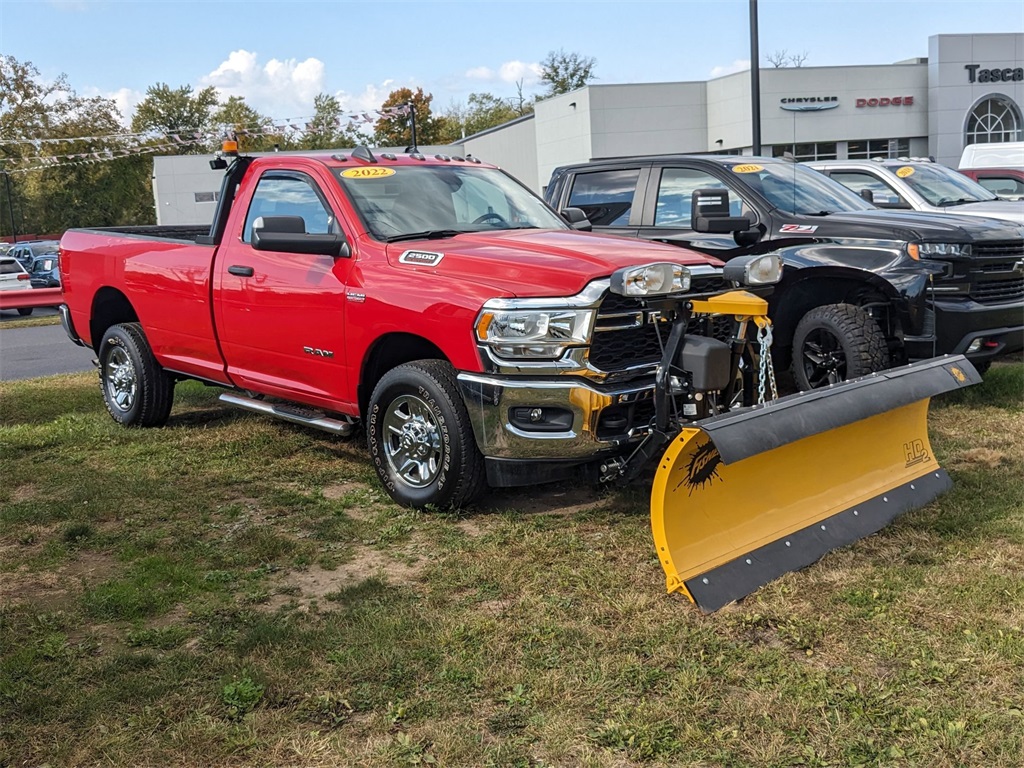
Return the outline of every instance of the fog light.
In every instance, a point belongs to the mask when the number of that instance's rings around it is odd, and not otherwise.
[[[979,338],[972,341],[966,351],[970,353],[979,351],[982,347],[983,339]]]
[[[523,406],[511,408],[509,412],[509,421],[511,425],[519,430],[536,432],[565,432],[572,429],[573,417],[571,410],[554,407],[537,407]]]

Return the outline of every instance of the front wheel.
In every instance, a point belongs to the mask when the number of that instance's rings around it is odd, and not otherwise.
[[[20,316],[29,316],[33,313],[33,308],[19,308],[17,311]]]
[[[397,366],[382,377],[371,394],[367,424],[368,449],[379,477],[390,496],[401,505],[411,507],[457,508],[468,504],[486,488],[483,458],[478,451],[468,414],[458,392],[454,369],[449,363],[439,360],[423,360]]]
[[[863,308],[847,304],[817,306],[805,314],[798,324],[794,334],[792,371],[797,387],[801,390],[816,389],[888,368],[889,354],[885,337],[877,323]]]
[[[106,408],[114,420],[126,426],[150,427],[164,425],[169,415],[173,400],[174,381],[157,362],[139,323],[123,323],[107,328],[98,352],[100,384]]]

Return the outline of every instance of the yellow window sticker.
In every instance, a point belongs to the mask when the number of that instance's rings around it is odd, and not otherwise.
[[[342,171],[341,176],[348,178],[358,179],[379,178],[390,176],[395,174],[395,170],[391,168],[377,167],[363,167],[359,168],[350,168]]]
[[[756,173],[761,171],[765,168],[761,165],[753,164],[744,164],[731,167],[734,173],[744,174],[749,173]]]
[[[910,176],[914,174],[915,170],[913,167],[905,166],[896,170],[896,175],[900,178],[905,178]]]

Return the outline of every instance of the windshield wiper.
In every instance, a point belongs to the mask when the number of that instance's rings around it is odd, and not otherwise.
[[[816,212],[801,212],[795,215],[805,216],[818,217],[822,217],[831,215],[836,212],[827,210],[823,210]]]
[[[945,199],[940,201],[937,205],[940,206],[953,206],[977,202],[982,202],[976,199],[960,198],[958,199]]]
[[[467,230],[445,229],[437,229],[396,235],[385,238],[385,242],[391,243],[401,241],[423,239],[444,239],[467,233]]]

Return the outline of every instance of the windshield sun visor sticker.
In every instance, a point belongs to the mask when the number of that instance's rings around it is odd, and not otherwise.
[[[412,264],[426,266],[437,266],[444,257],[443,253],[430,252],[417,250],[406,250],[399,258],[399,262],[403,264]]]
[[[785,224],[780,227],[780,232],[785,233],[807,233],[805,234],[813,233],[818,229],[817,225]]]
[[[742,174],[753,173],[757,173],[764,170],[764,166],[756,164],[743,164],[734,166],[730,169],[735,173]]]
[[[896,175],[900,178],[905,178],[910,176],[915,173],[915,168],[908,166],[903,166],[895,171]]]
[[[391,168],[379,167],[371,167],[349,168],[341,172],[342,177],[354,179],[369,179],[387,177],[395,174],[395,170]]]

